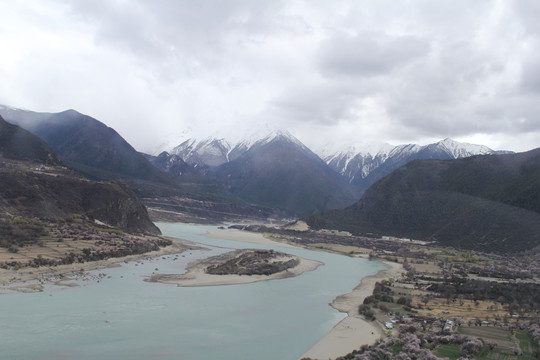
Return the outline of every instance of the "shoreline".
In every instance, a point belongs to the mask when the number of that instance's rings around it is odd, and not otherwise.
[[[377,274],[362,278],[361,282],[349,293],[337,296],[330,304],[334,309],[347,314],[345,318],[339,322],[322,338],[311,348],[298,359],[309,358],[315,360],[334,359],[352,352],[358,349],[365,344],[370,345],[386,334],[381,324],[375,321],[368,321],[362,316],[358,314],[358,307],[362,304],[365,297],[372,295],[376,282],[390,278],[398,278],[404,270],[400,264],[378,260],[389,266],[389,268],[378,272]]]
[[[73,282],[85,277],[87,272],[101,269],[117,267],[123,263],[162,256],[181,253],[193,249],[203,249],[202,246],[187,240],[164,236],[164,238],[174,241],[171,245],[147,253],[110,258],[102,260],[53,266],[43,266],[35,268],[31,267],[24,267],[17,270],[12,270],[0,269],[0,296],[7,293],[7,291],[26,292],[39,292],[43,291],[45,285],[72,286],[78,286],[78,284]]]
[[[298,359],[309,358],[316,360],[334,359],[358,349],[364,344],[371,345],[386,334],[382,324],[375,321],[369,322],[362,316],[358,314],[358,308],[366,297],[372,295],[376,282],[391,278],[399,278],[404,271],[401,264],[382,260],[375,260],[385,264],[390,267],[375,274],[362,278],[359,283],[348,293],[337,296],[329,305],[340,312],[348,315],[332,327],[333,328]],[[314,251],[328,251],[346,256],[340,252],[324,249],[315,248],[282,242],[267,238],[263,234],[244,231],[232,231],[214,230],[206,233],[205,236],[219,237],[232,240],[267,245],[306,249]],[[361,258],[367,258],[367,255],[360,255]]]
[[[360,282],[351,292],[337,296],[329,305],[339,311],[348,315],[336,324],[332,328],[325,336],[320,339],[306,352],[299,359],[306,357],[320,360],[333,359],[347,354],[359,348],[364,344],[372,344],[385,334],[382,324],[368,321],[358,314],[358,306],[363,303],[364,298],[372,294],[376,282],[385,279],[399,277],[403,270],[400,264],[377,260],[387,264],[389,268],[378,272],[377,274],[362,278]],[[38,292],[43,291],[45,285],[55,285],[67,287],[79,285],[74,281],[83,279],[89,271],[121,266],[122,263],[166,255],[175,254],[194,249],[204,249],[204,245],[178,238],[164,237],[173,240],[173,244],[153,252],[117,258],[112,258],[91,262],[60,265],[54,267],[24,268],[17,270],[10,270],[0,269],[0,296],[10,291],[25,292]],[[299,258],[302,262],[294,268],[268,276],[262,275],[210,275],[205,273],[201,267],[201,260],[190,263],[184,276],[188,275],[193,279],[182,279],[186,281],[183,285],[177,284],[175,279],[163,279],[162,283],[170,283],[180,286],[204,286],[242,284],[297,276],[307,271],[313,271],[323,264],[314,260]],[[262,234],[245,231],[217,230],[207,231],[206,236],[256,244],[321,251],[320,249],[277,241],[266,237]],[[189,274],[190,270],[198,267],[198,274],[193,273]],[[200,275],[208,275],[204,280]],[[217,276],[221,279],[211,279]],[[223,276],[230,277],[226,280]]]
[[[208,231],[203,235],[210,237],[236,241],[241,242],[253,243],[261,245],[278,246],[286,248],[305,249],[303,246],[282,242],[267,238],[263,234],[240,230],[222,229],[224,230],[219,229],[217,230],[212,230]]]
[[[236,251],[230,251],[223,254],[190,262],[187,268],[187,272],[183,274],[157,274],[149,277],[144,281],[175,285],[181,287],[217,286],[226,285],[231,285],[244,284],[277,279],[283,279],[298,276],[306,272],[315,270],[320,266],[325,264],[321,262],[295,256],[293,257],[299,260],[299,264],[292,268],[269,275],[238,275],[234,274],[220,275],[209,274],[205,270],[209,265],[218,264],[230,258]]]

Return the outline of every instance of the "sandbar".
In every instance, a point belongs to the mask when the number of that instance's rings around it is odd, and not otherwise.
[[[302,247],[298,245],[295,245],[280,241],[273,240],[266,237],[260,233],[256,233],[238,230],[211,230],[207,232],[206,231],[205,236],[224,239],[229,240],[252,243],[263,245],[276,246],[288,248],[292,248],[301,249]]]
[[[220,263],[228,259],[236,252],[232,251],[221,255],[195,261],[189,264],[185,274],[155,274],[146,279],[146,281],[168,284],[173,284],[182,287],[212,286],[244,284],[277,279],[282,279],[297,276],[309,271],[313,271],[324,263],[318,261],[294,256],[290,255],[300,261],[296,266],[286,270],[269,275],[242,275],[230,274],[222,275],[208,274],[205,270],[208,266]]]
[[[333,327],[329,332],[304,354],[300,358],[308,357],[312,359],[324,360],[337,358],[358,349],[365,344],[372,344],[385,335],[385,331],[380,323],[367,321],[364,317],[358,314],[358,308],[367,296],[372,295],[376,282],[391,278],[399,278],[404,272],[402,265],[393,262],[381,261],[390,267],[374,275],[362,278],[359,284],[349,293],[337,296],[330,305],[340,312],[344,312],[348,315]],[[273,240],[266,237],[262,234],[242,231],[222,231],[216,230],[207,232],[206,236],[210,236],[238,241],[250,242],[259,244],[286,247],[315,249]]]

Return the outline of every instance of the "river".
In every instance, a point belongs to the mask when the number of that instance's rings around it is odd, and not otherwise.
[[[223,359],[296,360],[345,316],[328,305],[338,295],[349,292],[364,278],[386,268],[382,263],[325,252],[260,245],[208,237],[203,234],[217,228],[209,226],[158,223],[164,235],[178,237],[211,247],[210,251],[195,250],[148,260],[125,263],[120,267],[97,270],[94,274],[105,274],[80,283],[78,287],[47,286],[42,293],[8,293],[0,296],[0,359],[186,359]],[[273,249],[324,262],[324,266],[294,278],[266,281],[251,284],[188,288],[142,281],[152,273],[182,273],[190,261],[224,252],[226,248],[250,248]]]

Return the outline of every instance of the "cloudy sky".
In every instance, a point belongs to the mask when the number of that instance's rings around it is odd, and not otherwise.
[[[314,147],[327,142],[352,143],[358,142],[427,143],[449,137],[462,141],[485,144],[493,148],[519,151],[540,147],[540,0],[465,1],[325,0],[286,1],[272,0],[64,0],[0,0],[0,104],[37,111],[56,112],[71,108],[92,116],[114,128],[140,151],[153,151],[158,145],[187,133],[202,137],[225,129],[238,132],[268,124],[285,128],[309,146]]]

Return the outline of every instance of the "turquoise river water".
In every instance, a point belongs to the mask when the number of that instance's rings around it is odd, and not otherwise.
[[[82,281],[78,287],[47,286],[42,293],[9,293],[0,295],[0,359],[127,359],[131,360],[144,359],[225,359],[296,360],[312,346],[345,316],[328,305],[338,295],[349,292],[359,283],[360,279],[386,268],[382,263],[324,252],[259,245],[207,237],[203,235],[216,227],[159,223],[163,234],[193,241],[210,247],[211,251],[188,251],[178,256],[172,255],[137,262],[123,263],[121,267],[103,269],[93,272],[107,274],[100,279]],[[266,281],[251,284],[187,288],[142,281],[145,277],[153,273],[183,273],[188,262],[227,251],[223,248],[270,248],[307,258],[322,261],[325,265],[294,278]]]

